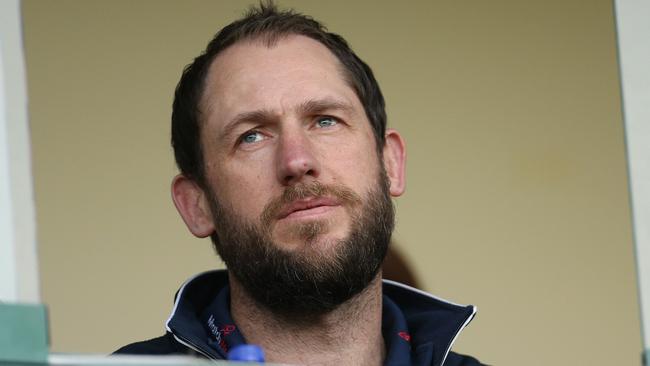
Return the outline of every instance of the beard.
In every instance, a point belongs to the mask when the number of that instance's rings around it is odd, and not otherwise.
[[[356,193],[342,185],[324,185],[318,182],[287,187],[282,195],[268,203],[261,214],[257,224],[244,219],[231,208],[219,202],[212,190],[208,189],[208,196],[216,230],[211,237],[215,249],[226,265],[230,274],[239,282],[250,298],[279,317],[296,320],[324,314],[330,312],[365,289],[378,274],[387,251],[394,225],[394,209],[389,192],[389,182],[382,168],[376,186],[367,193],[365,199],[360,198]],[[287,250],[271,239],[271,231],[279,210],[296,200],[324,196],[335,197],[348,213],[350,221],[350,229],[347,237],[329,242],[317,242],[332,223],[322,219],[294,223],[289,227],[290,233],[301,240],[301,245],[293,250]]]

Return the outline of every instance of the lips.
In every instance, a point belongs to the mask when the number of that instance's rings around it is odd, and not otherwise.
[[[277,219],[282,219],[286,218],[290,216],[297,216],[303,212],[307,213],[308,211],[316,213],[319,211],[324,211],[331,207],[339,206],[340,204],[338,200],[334,198],[326,197],[320,197],[316,198],[311,198],[295,201],[290,204],[285,206],[280,212]]]

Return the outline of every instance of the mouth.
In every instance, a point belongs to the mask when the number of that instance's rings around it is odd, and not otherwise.
[[[323,214],[332,210],[341,205],[336,199],[328,197],[319,197],[317,198],[310,198],[296,201],[284,207],[280,212],[278,216],[278,220],[286,219],[301,218]]]

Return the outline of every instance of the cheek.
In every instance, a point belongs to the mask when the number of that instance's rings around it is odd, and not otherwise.
[[[235,165],[215,164],[210,167],[209,182],[219,201],[229,206],[242,216],[249,219],[257,218],[270,198],[269,192],[273,192],[273,187],[269,186],[270,178],[264,175],[270,171],[257,166],[255,162],[251,162],[243,166]]]
[[[374,144],[361,143],[340,145],[335,149],[329,149],[329,156],[325,159],[329,162],[327,165],[332,175],[332,181],[346,185],[360,193],[369,190],[371,184],[375,184],[379,166],[379,162]]]

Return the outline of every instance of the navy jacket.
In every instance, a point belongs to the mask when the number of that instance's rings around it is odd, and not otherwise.
[[[462,306],[442,300],[424,292],[396,282],[383,280],[383,301],[382,330],[386,347],[386,366],[410,365],[425,366],[468,366],[482,365],[472,357],[460,355],[450,351],[454,341],[463,329],[474,317],[477,309],[473,306]],[[115,352],[121,354],[147,354],[152,355],[175,354],[198,354],[210,359],[225,359],[229,348],[246,343],[230,316],[228,279],[226,271],[220,270],[202,273],[188,280],[177,293],[173,310],[166,324],[167,333],[160,337],[128,345]]]

